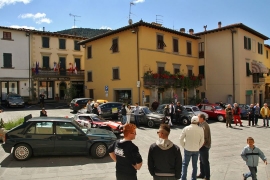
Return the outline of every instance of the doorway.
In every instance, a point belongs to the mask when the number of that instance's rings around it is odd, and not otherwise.
[[[65,92],[67,88],[67,86],[65,82],[61,82],[59,86],[60,86],[59,89],[59,95],[61,96],[59,96],[62,101],[65,97]]]

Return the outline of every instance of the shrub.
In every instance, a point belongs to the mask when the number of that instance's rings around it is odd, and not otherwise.
[[[4,126],[6,130],[9,130],[23,123],[24,122],[24,118],[19,118],[19,119],[6,122],[5,124],[4,122]]]

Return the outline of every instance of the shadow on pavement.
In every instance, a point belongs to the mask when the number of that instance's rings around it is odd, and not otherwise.
[[[67,166],[82,165],[96,163],[104,163],[113,162],[113,160],[108,156],[107,156],[102,159],[94,159],[90,156],[45,156],[31,157],[29,160],[25,161],[18,161],[13,158],[12,155],[10,155],[6,158],[0,163],[1,167],[48,167]]]
[[[35,104],[33,105],[24,105],[26,106],[22,108],[20,107],[16,107],[8,108],[4,106],[1,106],[0,109],[3,109],[5,111],[20,111],[24,110],[22,111],[35,110],[41,110],[42,108],[39,104]],[[69,108],[69,105],[66,103],[48,103],[46,104],[45,105],[45,109],[49,110],[52,109],[65,109]]]

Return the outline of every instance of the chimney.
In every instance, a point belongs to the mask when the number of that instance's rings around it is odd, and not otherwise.
[[[180,28],[180,32],[185,33],[185,28]]]
[[[192,35],[193,35],[194,31],[193,29],[189,29],[189,34]]]
[[[221,21],[219,21],[218,24],[218,28],[221,28]]]
[[[43,27],[43,32],[45,32],[45,27]]]

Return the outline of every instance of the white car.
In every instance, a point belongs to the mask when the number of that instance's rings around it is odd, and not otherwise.
[[[210,116],[206,113],[201,111],[200,110],[197,106],[191,105],[185,105],[184,107],[188,112],[192,112],[195,113],[193,114],[197,116],[199,114],[204,114],[206,118],[207,121],[209,117]]]

